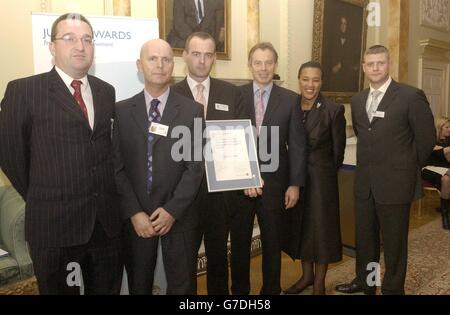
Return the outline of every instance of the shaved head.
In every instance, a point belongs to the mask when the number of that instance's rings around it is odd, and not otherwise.
[[[171,47],[169,43],[164,40],[160,39],[154,39],[146,42],[142,45],[140,53],[140,57],[142,60],[144,54],[150,50],[159,49],[165,49],[169,50],[172,58],[173,58],[173,52]]]
[[[145,88],[152,96],[156,97],[162,94],[169,87],[174,66],[173,53],[171,46],[166,41],[159,39],[146,41],[142,46],[140,54],[140,58],[137,62],[138,71],[144,74],[145,84]]]

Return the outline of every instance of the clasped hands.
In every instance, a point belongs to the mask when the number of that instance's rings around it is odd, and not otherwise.
[[[294,207],[298,201],[300,197],[300,191],[298,186],[289,186],[285,194],[285,209],[289,209]],[[245,195],[251,198],[255,198],[262,195],[263,191],[264,182],[262,179],[262,187],[259,188],[255,188],[245,189],[244,192]]]
[[[146,238],[150,238],[156,236],[162,236],[168,233],[173,225],[175,221],[171,214],[167,212],[164,208],[161,207],[157,209],[149,216],[146,212],[142,211],[138,213],[131,217],[131,221],[136,232],[139,237]]]

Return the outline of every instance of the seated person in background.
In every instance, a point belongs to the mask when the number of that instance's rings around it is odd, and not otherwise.
[[[436,120],[435,124],[437,132],[437,143],[428,161],[427,165],[436,166],[447,168],[450,168],[450,120],[446,117],[441,117]],[[441,198],[441,209],[443,228],[450,231],[449,213],[450,185],[450,169],[442,175],[429,169],[425,168],[422,171],[422,178],[431,183],[435,187],[440,190]]]

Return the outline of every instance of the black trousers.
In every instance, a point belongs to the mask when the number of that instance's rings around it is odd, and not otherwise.
[[[142,238],[137,235],[130,221],[128,221],[125,227],[124,236],[124,251],[125,265],[128,277],[129,291],[131,295],[152,295],[154,280],[154,274],[157,261],[158,247],[158,242],[161,241],[164,268],[167,281],[167,295],[192,295],[196,294],[195,288],[196,276],[194,272],[194,266],[196,265],[197,257],[194,246],[195,230],[186,231],[174,233],[171,231],[163,237]]]
[[[281,261],[282,239],[281,231],[282,217],[282,213],[283,209],[266,209],[259,198],[256,202],[256,213],[260,230],[262,249],[262,262],[263,284],[260,293],[264,295],[279,295],[281,292],[280,275],[281,277]]]
[[[123,269],[121,238],[109,239],[100,223],[96,221],[93,233],[88,243],[83,245],[69,247],[51,248],[39,248],[30,246],[30,252],[33,262],[34,272],[37,279],[40,294],[47,295],[75,295],[80,294],[80,286],[76,284],[80,282],[78,271],[81,269],[85,295],[108,294],[119,294],[120,292]]]
[[[193,205],[199,209],[200,216],[198,234],[197,233],[196,244],[197,252],[201,245],[202,239],[204,240],[205,252],[207,259],[207,290],[209,295],[229,295],[228,274],[228,237],[230,234],[231,248],[231,277],[232,281],[231,290],[232,294],[241,295],[247,295],[250,291],[250,255],[254,216],[254,212],[249,208],[242,207],[239,200],[244,197],[243,192],[228,192],[224,193],[203,193],[199,195]]]
[[[384,251],[385,267],[385,272],[381,289],[383,294],[388,294],[403,295],[407,266],[408,235],[410,208],[411,204],[389,205],[383,205],[376,202],[371,193],[369,199],[355,199],[356,215],[356,267],[357,279],[360,284],[368,290],[373,290],[376,288],[368,285],[368,279],[372,279],[371,274],[370,263],[378,263],[380,258],[380,231],[382,239]]]

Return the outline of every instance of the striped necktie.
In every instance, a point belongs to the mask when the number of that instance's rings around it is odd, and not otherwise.
[[[152,175],[153,171],[153,144],[156,136],[152,133],[150,133],[150,127],[153,122],[159,123],[161,120],[161,116],[157,106],[161,103],[158,99],[152,99],[148,115],[149,127],[147,143],[147,191],[150,195],[152,189],[153,177]]]

